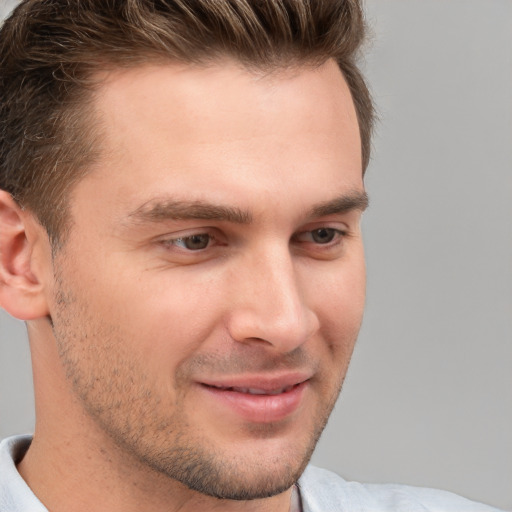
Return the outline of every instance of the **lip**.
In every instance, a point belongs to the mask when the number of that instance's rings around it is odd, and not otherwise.
[[[269,377],[256,376],[238,377],[230,377],[199,382],[200,389],[207,394],[210,400],[214,400],[216,405],[229,410],[244,421],[255,423],[268,423],[282,421],[294,413],[299,407],[303,399],[304,394],[309,386],[310,375],[296,373]]]

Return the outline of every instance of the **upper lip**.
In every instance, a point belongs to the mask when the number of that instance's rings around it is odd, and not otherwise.
[[[252,389],[266,392],[270,392],[295,386],[309,380],[312,376],[312,372],[293,372],[293,373],[266,375],[267,374],[251,375],[229,376],[224,376],[217,378],[200,379],[199,383],[207,386],[219,388],[231,388]]]

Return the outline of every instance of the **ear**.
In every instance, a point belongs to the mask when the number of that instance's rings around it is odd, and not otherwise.
[[[22,209],[6,191],[0,190],[0,306],[12,316],[21,320],[32,320],[49,315],[43,283],[43,273],[44,263],[41,259],[41,249],[48,254],[46,260],[51,264],[51,255],[49,243],[43,236],[44,229],[37,222],[32,214]],[[37,261],[36,253],[39,253],[39,261]]]

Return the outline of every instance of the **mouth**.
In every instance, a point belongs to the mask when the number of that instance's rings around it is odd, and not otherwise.
[[[216,413],[230,416],[235,420],[253,423],[263,423],[278,422],[289,418],[301,408],[305,395],[310,387],[310,376],[287,376],[275,379],[256,378],[234,379],[239,382],[201,382],[200,388],[206,395],[209,404],[213,404]]]
[[[230,391],[234,392],[247,394],[252,395],[264,395],[273,396],[292,391],[295,387],[300,385],[302,383],[298,383],[274,389],[250,388],[251,387],[218,386],[203,384],[205,386],[213,388],[222,391]]]

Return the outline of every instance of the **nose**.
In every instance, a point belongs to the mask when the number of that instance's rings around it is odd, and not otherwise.
[[[303,283],[294,263],[293,258],[287,247],[286,250],[262,251],[247,258],[238,270],[232,284],[230,302],[232,307],[228,316],[228,330],[233,340],[244,343],[264,343],[282,353],[290,352],[310,339],[319,330],[319,320],[317,314],[308,304],[308,283]]]

